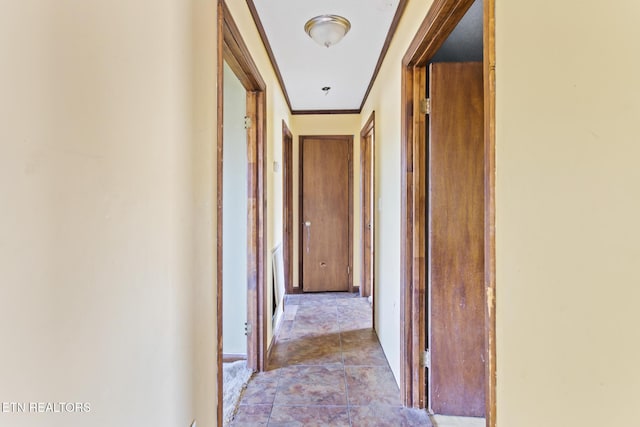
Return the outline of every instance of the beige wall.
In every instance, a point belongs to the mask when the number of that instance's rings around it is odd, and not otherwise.
[[[640,299],[640,167],[640,141],[636,127],[640,114],[640,51],[638,47],[640,4],[632,1],[588,2],[572,0],[563,2],[497,1],[496,21],[497,29],[497,304],[498,420],[500,426],[606,426],[639,424],[636,407],[640,393],[640,311],[637,304]]]
[[[352,135],[354,139],[353,154],[353,195],[354,215],[353,246],[354,254],[353,267],[353,280],[354,286],[359,286],[360,280],[360,262],[361,258],[360,237],[360,215],[359,192],[360,157],[359,153],[360,139],[360,117],[356,114],[334,114],[329,115],[296,115],[292,117],[291,128],[293,139],[293,218],[294,226],[293,230],[294,248],[298,248],[299,238],[299,225],[302,221],[299,217],[299,137],[307,135]],[[293,281],[294,287],[299,287],[299,251],[294,250],[293,259],[294,265],[293,270]]]
[[[215,424],[215,378],[214,212],[213,208],[215,121],[215,2],[195,1],[86,2],[27,0],[6,4],[0,17],[0,118],[0,308],[0,400],[4,402],[90,402],[91,412],[84,414],[0,414],[0,424],[15,426],[188,426],[195,417],[203,427]]]

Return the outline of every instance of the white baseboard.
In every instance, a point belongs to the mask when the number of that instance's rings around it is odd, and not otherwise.
[[[486,422],[485,418],[465,417],[454,416],[432,415],[431,417],[433,421],[434,427],[486,427]]]

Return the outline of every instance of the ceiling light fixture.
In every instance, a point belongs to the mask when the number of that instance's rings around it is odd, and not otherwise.
[[[345,18],[337,15],[320,15],[309,20],[305,25],[305,30],[310,37],[319,44],[326,47],[329,47],[339,42],[347,33],[350,30],[351,26],[350,22]]]

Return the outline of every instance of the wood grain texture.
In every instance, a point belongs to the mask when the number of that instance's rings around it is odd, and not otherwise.
[[[491,427],[497,426],[497,404],[496,385],[497,381],[496,360],[496,255],[495,238],[496,234],[495,221],[495,182],[496,172],[495,149],[495,133],[496,113],[495,109],[496,87],[495,19],[495,0],[484,0],[483,36],[484,52],[484,82],[485,136],[484,144],[485,162],[485,284],[486,367],[486,426]]]
[[[401,302],[400,309],[401,334],[400,345],[401,368],[400,375],[400,384],[401,402],[408,407],[414,407],[413,394],[413,379],[414,365],[412,349],[413,345],[412,339],[414,326],[411,320],[412,311],[411,307],[412,295],[413,237],[413,143],[414,139],[413,132],[414,111],[413,104],[413,79],[414,67],[404,66],[401,73],[401,115],[402,119],[401,128],[401,204],[401,231],[402,243],[400,249],[401,274],[400,281]]]
[[[353,136],[350,135],[345,137],[347,144],[348,189],[348,236],[348,258],[347,262],[349,267],[347,272],[348,292],[352,293],[359,292],[359,284],[357,287],[353,281],[353,272],[354,246],[353,241],[354,219],[354,215],[353,176],[353,159],[354,141]]]
[[[430,277],[431,323],[430,344],[432,365],[431,370],[430,396],[431,408],[436,414],[479,417],[485,416],[484,234],[484,111],[482,63],[440,63],[430,65],[430,92],[431,104],[428,167],[429,183],[429,261]]]
[[[222,337],[223,325],[223,307],[222,303],[223,281],[223,231],[222,212],[223,206],[222,202],[223,188],[223,100],[223,90],[217,90],[217,108],[216,157],[216,200],[217,204],[216,215],[216,283],[217,287],[216,291],[217,335],[217,417],[218,425],[221,425],[223,418],[223,341]],[[223,88],[224,31],[224,11],[222,2],[218,2],[217,10],[217,88]]]
[[[351,291],[350,276],[351,229],[350,224],[351,210],[350,166],[353,141],[351,136],[304,136],[300,138],[301,192],[301,218],[300,241],[302,265],[301,283],[304,292],[340,291]],[[306,227],[305,222],[310,222],[310,226]]]
[[[426,208],[427,176],[427,151],[426,147],[427,131],[427,116],[420,112],[420,102],[425,98],[427,77],[426,67],[415,68],[413,75],[413,108],[416,113],[414,120],[414,145],[413,149],[414,157],[413,174],[414,200],[414,222],[412,239],[413,245],[413,254],[412,291],[411,295],[412,301],[412,321],[416,326],[412,330],[413,355],[412,359],[419,362],[423,351],[427,349],[426,340],[426,302],[427,286],[426,263],[427,229],[426,222],[422,220],[427,214]],[[426,369],[419,366],[413,371],[413,401],[417,403],[417,407],[424,407],[426,402]],[[421,221],[415,221],[418,217]]]
[[[258,193],[258,166],[259,162],[258,153],[254,132],[249,129],[247,133],[247,159],[248,163],[247,172],[247,262],[247,323],[252,325],[252,332],[247,335],[247,367],[254,370],[258,370],[258,357],[260,345],[258,330],[258,310],[259,304],[258,300],[259,260],[258,244],[260,225],[258,221],[260,199]],[[256,92],[247,92],[246,115],[256,124],[257,113]]]
[[[375,150],[375,140],[374,136],[375,132],[375,114],[373,111],[363,127],[360,134],[360,159],[361,163],[360,174],[360,180],[361,190],[360,194],[361,212],[361,275],[360,296],[365,297],[372,295],[374,287],[374,260],[375,256],[374,237],[374,170],[375,160],[374,156]]]
[[[283,146],[282,150],[283,200],[283,256],[285,275],[285,285],[286,293],[289,294],[293,292],[293,191],[293,138],[291,132],[283,119],[282,124]]]
[[[249,142],[254,145],[257,152],[257,163],[256,167],[258,178],[255,193],[258,209],[256,217],[258,236],[255,249],[250,249],[257,251],[257,268],[258,274],[256,286],[257,292],[256,298],[258,307],[255,316],[257,328],[256,335],[260,346],[257,356],[257,371],[265,371],[267,360],[266,356],[268,347],[267,338],[267,323],[270,319],[268,318],[266,278],[267,273],[266,250],[267,222],[268,224],[267,209],[266,170],[266,132],[267,102],[266,87],[259,90],[254,90],[256,107],[255,127],[251,127]]]

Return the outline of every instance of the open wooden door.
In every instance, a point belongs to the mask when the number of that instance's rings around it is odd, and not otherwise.
[[[428,238],[429,300],[430,306],[428,343],[431,356],[428,385],[429,407],[436,414],[481,417],[485,416],[485,324],[484,301],[484,159],[483,64],[479,63],[436,63],[431,65],[429,76],[430,103],[428,149]]]
[[[300,259],[302,263],[302,287],[304,292],[347,291],[351,290],[351,214],[351,157],[353,141],[353,136],[308,136],[300,138],[301,172],[301,201],[300,218],[302,222],[300,232]]]

